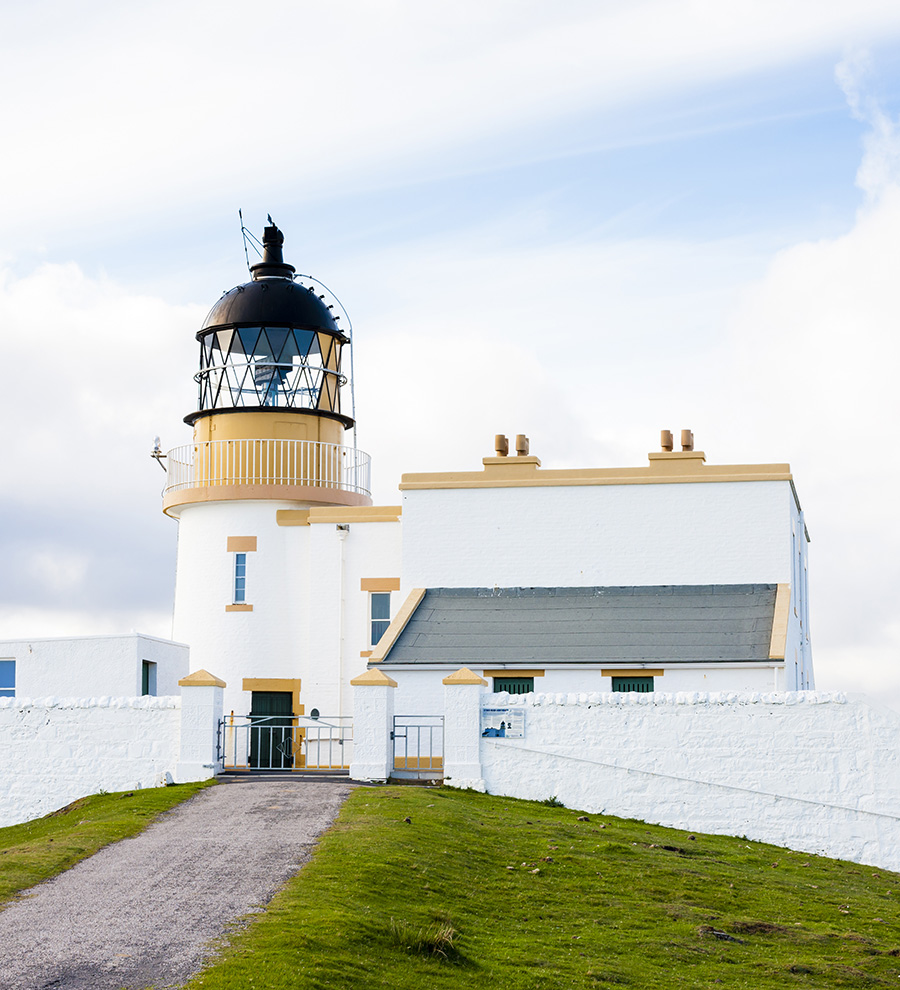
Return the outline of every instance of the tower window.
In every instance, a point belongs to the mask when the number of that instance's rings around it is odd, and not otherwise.
[[[4,659],[0,661],[0,697],[11,697],[15,696],[15,675],[16,661],[13,659]]]
[[[235,604],[243,604],[246,600],[246,562],[247,554],[243,552],[234,553],[234,575],[233,600]]]
[[[380,641],[390,624],[390,592],[371,592],[370,597],[370,642],[373,647]]]

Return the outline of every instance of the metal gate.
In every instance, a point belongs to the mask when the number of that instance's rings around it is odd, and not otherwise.
[[[392,777],[403,779],[443,779],[443,739],[444,717],[440,715],[429,716],[417,715],[394,715],[391,737],[393,741],[393,762]]]
[[[218,758],[223,761],[225,770],[348,770],[352,757],[352,721],[349,717],[229,715],[220,720],[218,730]]]

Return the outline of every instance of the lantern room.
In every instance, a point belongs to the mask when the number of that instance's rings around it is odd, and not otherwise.
[[[208,414],[226,410],[275,409],[309,412],[337,420],[345,429],[353,425],[353,420],[341,412],[341,389],[348,381],[341,371],[341,351],[350,340],[338,327],[332,309],[313,287],[294,282],[294,267],[282,261],[283,234],[275,225],[264,228],[262,260],[251,267],[252,281],[229,290],[213,306],[197,336],[201,346],[200,369],[195,378],[199,386],[198,410],[185,418],[191,424]]]
[[[270,221],[263,234],[261,260],[250,267],[251,281],[229,290],[216,302],[196,336],[200,346],[200,369],[194,376],[199,388],[198,409],[184,418],[194,429],[193,443],[173,449],[159,459],[166,460],[167,482],[164,492],[164,511],[176,514],[178,506],[188,503],[242,499],[279,499],[310,504],[370,505],[369,455],[343,442],[345,432],[356,424],[342,409],[342,391],[350,392],[352,412],[352,385],[342,371],[342,355],[351,338],[339,327],[333,305],[313,286],[295,280],[295,268],[283,260],[284,234]]]

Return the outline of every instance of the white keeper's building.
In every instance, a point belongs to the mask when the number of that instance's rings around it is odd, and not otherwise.
[[[348,337],[315,286],[303,284],[282,259],[282,234],[266,227],[263,260],[251,268],[252,280],[222,295],[200,330],[199,405],[185,420],[194,426],[193,443],[168,451],[164,510],[179,528],[173,639],[190,645],[190,669],[211,671],[225,682],[225,714],[352,716],[352,680],[374,667],[398,682],[395,712],[439,713],[443,677],[465,665],[500,691],[782,691],[814,688],[808,627],[807,530],[788,464],[708,465],[686,430],[678,451],[665,430],[662,447],[642,467],[545,470],[520,436],[513,454],[502,436],[477,470],[402,476],[400,505],[371,505],[367,456],[346,440],[354,426],[345,398]]]

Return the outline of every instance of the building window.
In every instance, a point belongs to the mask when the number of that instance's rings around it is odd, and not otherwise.
[[[653,685],[654,677],[612,677],[612,692],[617,693],[652,693],[654,689]]]
[[[234,577],[233,600],[234,604],[243,604],[246,600],[246,562],[247,554],[243,552],[238,552],[234,554]]]
[[[142,662],[142,685],[141,692],[142,696],[156,696],[157,692],[157,663],[144,660]]]
[[[13,659],[4,659],[0,661],[0,697],[15,697],[15,673],[16,661]]]
[[[504,692],[515,695],[520,695],[534,692],[534,677],[493,677],[493,690],[495,693]]]
[[[390,625],[390,592],[370,592],[370,644],[375,647]]]

